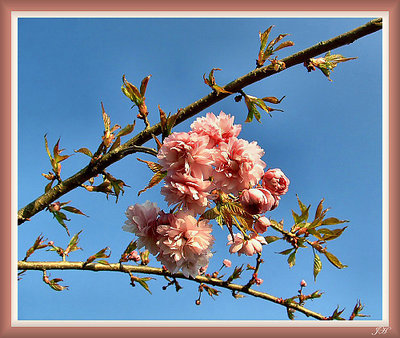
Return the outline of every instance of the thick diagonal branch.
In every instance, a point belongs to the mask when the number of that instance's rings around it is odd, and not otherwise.
[[[128,273],[139,273],[164,276],[194,281],[198,283],[204,283],[238,292],[240,292],[276,303],[303,313],[308,317],[312,317],[321,320],[327,320],[327,317],[292,302],[293,303],[284,304],[281,299],[266,293],[254,290],[245,285],[240,285],[226,282],[220,279],[202,276],[198,276],[195,278],[186,277],[180,272],[173,274],[160,268],[146,266],[124,265],[117,263],[113,263],[108,265],[102,264],[96,264],[92,263],[87,265],[83,262],[34,262],[18,261],[18,270],[39,270],[43,271],[48,270],[78,270],[101,271],[108,271]]]
[[[152,139],[152,135],[157,135],[161,134],[161,125],[159,123],[151,127],[147,128],[122,145],[102,157],[92,165],[87,166],[69,178],[61,182],[46,193],[36,199],[18,211],[18,225],[22,224],[31,217],[68,192],[78,187],[90,178],[95,176],[103,171],[104,169],[128,155],[138,151],[137,147]],[[378,18],[371,21],[362,26],[326,41],[321,42],[313,46],[280,60],[285,63],[286,69],[304,62],[310,58],[314,57],[326,52],[353,42],[362,37],[382,29],[382,19]],[[192,117],[200,112],[230,95],[230,94],[211,92],[211,93],[186,107],[180,111],[176,123],[180,123]],[[267,67],[262,67],[251,72],[227,84],[224,88],[228,91],[235,93],[249,85],[282,71],[274,71]]]

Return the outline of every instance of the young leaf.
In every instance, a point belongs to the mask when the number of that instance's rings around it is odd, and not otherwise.
[[[318,205],[317,210],[316,208],[315,218],[313,219],[316,219],[320,217],[323,209],[323,205],[324,199],[322,199]]]
[[[151,279],[153,278],[146,277],[148,278],[144,277],[146,278],[138,278],[134,280],[139,283],[143,288],[151,294],[152,294],[147,283],[145,282]]]
[[[152,75],[150,73],[150,75],[144,78],[141,83],[140,90],[140,94],[143,98],[145,95],[145,94],[149,80],[150,79]]]
[[[158,171],[160,172],[156,172],[151,179],[146,187],[138,192],[138,196],[140,196],[140,194],[151,188],[159,183],[166,177],[167,173],[166,171]]]
[[[277,253],[279,254],[284,255],[287,255],[293,251],[291,250],[295,250],[292,248],[290,248],[283,251]]]
[[[243,265],[242,265],[239,267],[236,266],[233,273],[232,274],[227,280],[227,283],[229,283],[236,279],[240,278],[240,276],[243,271]]]
[[[137,158],[137,160],[146,164],[154,173],[158,173],[158,172],[162,171],[163,167],[159,164],[155,162],[148,161]]]
[[[321,225],[333,225],[349,222],[348,220],[340,220],[334,217],[329,217],[331,218],[327,218],[323,220],[320,224]]]
[[[290,268],[294,266],[296,261],[296,256],[297,250],[296,250],[290,254],[287,260],[288,263]]]
[[[69,230],[64,221],[64,220],[69,221],[64,213],[57,211],[52,213],[53,215],[59,223],[60,224],[64,227],[68,235],[69,237],[70,235]]]
[[[340,269],[347,267],[347,265],[342,264],[336,256],[331,253],[327,252],[324,252],[325,255],[330,262],[336,267]]]
[[[319,233],[325,233],[324,237],[323,235],[323,240],[326,241],[335,239],[339,237],[347,227],[347,226],[341,229],[337,229],[331,230],[323,228],[324,229],[319,229]]]
[[[82,212],[78,209],[74,207],[70,206],[65,206],[60,209],[63,209],[69,212],[77,214],[83,215],[87,217],[88,217],[87,215]]]
[[[93,157],[93,155],[89,149],[87,148],[81,148],[77,150],[74,151],[77,153],[82,153],[90,157]]]
[[[316,278],[320,271],[321,271],[322,267],[322,263],[318,254],[314,253],[314,260],[313,269],[314,281],[316,281]]]
[[[216,207],[207,210],[200,216],[199,221],[203,219],[207,219],[209,220],[214,219],[221,214],[219,212],[217,207]]]
[[[269,244],[278,240],[282,238],[275,236],[265,236],[265,239],[268,244]]]

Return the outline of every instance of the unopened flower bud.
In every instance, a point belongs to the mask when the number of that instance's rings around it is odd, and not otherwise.
[[[200,299],[197,299],[195,302],[196,305],[200,305],[201,303]]]
[[[300,283],[301,288],[302,287],[306,287],[307,285],[306,281],[304,280],[303,279]]]
[[[263,283],[263,279],[257,278],[255,278],[256,285],[261,285]]]
[[[60,207],[60,202],[54,202],[56,203],[52,203],[49,207],[49,210],[52,212],[56,212],[60,210],[61,206]]]
[[[228,268],[231,267],[232,264],[230,260],[226,259],[223,260],[223,265]]]
[[[243,190],[239,198],[240,202],[245,210],[252,215],[257,214],[263,213],[270,210],[273,206],[275,204],[275,200],[271,194],[267,190],[263,189],[258,189],[254,188],[252,189],[247,189]]]
[[[268,218],[264,216],[258,218],[254,225],[254,230],[258,233],[264,233],[270,225],[271,224]]]
[[[49,246],[53,246],[54,244],[54,242],[53,241],[49,241],[48,244]]]
[[[262,184],[263,188],[267,189],[274,195],[281,195],[285,194],[288,190],[288,189],[290,182],[289,180],[280,169],[276,168],[277,169],[270,169],[265,172],[262,178]]]

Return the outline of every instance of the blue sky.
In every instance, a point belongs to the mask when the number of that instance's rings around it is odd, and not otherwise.
[[[113,124],[125,125],[133,122],[137,112],[120,90],[123,74],[137,86],[145,76],[152,74],[146,94],[151,123],[158,123],[157,105],[167,112],[173,112],[210,93],[201,76],[215,67],[223,70],[215,73],[217,83],[223,85],[254,69],[259,46],[258,33],[275,24],[270,37],[287,32],[296,45],[278,52],[281,58],[362,25],[373,18],[258,18],[174,19],[170,18],[56,19],[22,18],[18,24],[18,208],[24,206],[42,193],[47,182],[41,175],[51,170],[44,144],[44,134],[52,147],[61,137],[60,145],[67,155],[82,147],[96,151],[102,135],[101,100]],[[333,52],[359,59],[339,65],[332,73],[330,82],[318,71],[309,73],[300,65],[245,88],[247,94],[260,97],[271,96],[286,97],[278,107],[284,111],[262,116],[262,123],[245,124],[246,106],[228,97],[200,114],[223,111],[235,115],[235,122],[243,125],[241,137],[250,141],[256,140],[265,151],[264,160],[269,168],[281,168],[291,181],[289,191],[282,199],[279,207],[269,215],[276,220],[284,219],[287,228],[291,226],[291,209],[298,210],[296,194],[314,210],[321,199],[331,208],[330,215],[350,221],[348,228],[338,240],[329,243],[328,249],[349,267],[339,271],[322,256],[323,269],[314,283],[312,273],[313,257],[311,249],[299,251],[295,267],[289,269],[285,256],[275,254],[289,247],[280,241],[264,247],[260,276],[265,282],[256,289],[284,298],[295,295],[303,278],[308,284],[305,292],[324,291],[323,297],[306,304],[310,309],[329,316],[339,304],[348,318],[357,300],[361,300],[370,319],[379,320],[382,314],[382,33],[377,32]],[[56,293],[43,283],[41,272],[29,271],[18,284],[18,319],[180,320],[271,320],[287,318],[284,307],[248,296],[236,301],[226,289],[214,300],[203,294],[201,306],[196,306],[197,285],[182,280],[183,291],[160,289],[167,282],[161,278],[149,282],[152,296],[138,286],[131,288],[128,277],[119,273],[101,273],[70,271],[50,271],[51,278],[63,278],[70,290]],[[133,237],[121,229],[125,219],[124,212],[129,205],[150,200],[167,209],[158,186],[136,197],[150,178],[152,173],[133,155],[111,166],[109,172],[130,186],[117,204],[112,198],[78,189],[63,197],[60,202],[68,201],[91,217],[72,215],[68,225],[72,235],[82,230],[80,245],[84,250],[70,254],[70,261],[83,260],[106,246],[112,250],[111,262],[117,262],[121,253]],[[70,241],[64,230],[48,212],[42,212],[18,228],[18,252],[21,260],[39,233],[63,247]],[[255,264],[250,258],[230,255],[226,246],[227,231],[214,226],[215,252],[209,271],[218,270],[224,258],[230,258],[234,265]],[[63,163],[61,176],[66,179],[88,163],[86,155],[76,154]],[[29,260],[59,260],[56,254],[42,250],[35,253]],[[176,127],[176,131],[187,131],[193,118]],[[151,155],[139,154],[140,159],[152,160]],[[137,121],[136,132],[143,127],[141,121]],[[269,229],[267,235],[275,235],[274,230]],[[308,319],[299,313],[297,319]]]

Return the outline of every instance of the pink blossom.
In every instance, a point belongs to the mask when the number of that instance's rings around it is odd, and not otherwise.
[[[281,169],[277,168],[278,169],[270,169],[266,171],[262,178],[262,186],[267,189],[274,195],[281,195],[285,194],[288,190],[288,187],[290,183],[289,179],[285,176]]]
[[[241,192],[239,199],[241,204],[246,211],[252,215],[257,214],[264,213],[272,208],[275,203],[275,199],[273,197],[269,192],[264,189],[252,188],[254,189],[246,189]]]
[[[125,223],[125,225],[121,228],[125,231],[135,233],[138,237],[138,248],[146,247],[152,254],[158,254],[158,248],[156,244],[159,236],[156,230],[157,224],[156,220],[160,209],[158,208],[156,203],[152,203],[149,201],[147,201],[143,204],[137,204],[128,207],[125,213],[128,219]]]
[[[263,279],[256,277],[255,280],[256,285],[258,285],[258,286],[262,284],[263,283]]]
[[[209,138],[205,135],[199,135],[195,133],[177,132],[178,133],[173,133],[164,140],[163,144],[158,153],[157,158],[164,169],[168,171],[168,175],[178,172],[199,176],[201,175],[208,179],[211,172],[212,154],[213,150],[209,149]]]
[[[210,249],[214,242],[214,238],[211,234],[212,228],[207,219],[199,222],[191,215],[180,210],[172,219],[171,225],[160,225],[157,229],[160,236],[157,244],[161,251],[157,257],[160,262],[166,266],[169,271],[175,272],[181,269],[185,276],[190,276],[194,277],[199,273],[199,269],[208,265],[209,258],[212,256]]]
[[[223,263],[224,266],[229,268],[229,266],[230,268],[232,264],[230,260],[226,259],[225,260],[224,258]]]
[[[267,217],[263,216],[258,218],[254,225],[254,229],[258,234],[263,233],[267,230],[270,225],[271,224],[269,219]]]
[[[187,174],[176,173],[165,178],[165,186],[161,188],[161,194],[165,195],[165,200],[171,205],[179,203],[183,208],[185,210],[191,210],[195,214],[199,214],[203,213],[208,205],[208,198],[211,187],[211,181],[205,181],[201,178],[197,178]]]
[[[255,185],[262,177],[266,164],[260,159],[264,154],[263,149],[259,147],[255,141],[250,143],[245,140],[232,137],[226,142],[221,142],[214,152],[214,163],[215,167],[214,174],[214,182],[218,188],[228,193],[237,193],[242,190]]]
[[[192,123],[191,127],[194,132],[200,135],[206,135],[210,137],[210,142],[209,147],[213,147],[223,141],[228,141],[229,138],[238,136],[241,130],[241,125],[234,125],[234,117],[226,114],[221,111],[218,117],[211,113],[207,113],[206,117],[202,117],[198,118]]]
[[[136,262],[140,261],[141,258],[140,257],[137,251],[136,250],[132,251],[128,256],[128,259],[131,260],[135,261]]]
[[[233,253],[237,252],[239,256],[242,254],[249,256],[255,255],[253,254],[262,252],[262,244],[267,244],[264,237],[259,236],[255,233],[250,233],[250,239],[245,240],[241,233],[234,234],[234,238],[230,235],[228,235],[228,240],[230,241],[226,244],[231,246],[228,252]]]
[[[301,288],[302,287],[306,287],[307,285],[306,281],[304,280],[303,279],[300,283]]]

